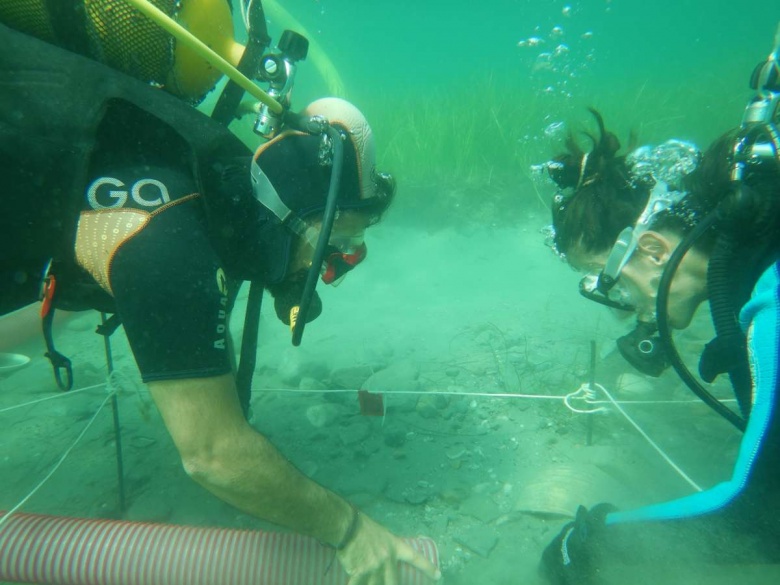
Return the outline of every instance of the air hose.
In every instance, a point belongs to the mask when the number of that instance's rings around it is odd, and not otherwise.
[[[711,213],[692,230],[689,234],[677,247],[672,254],[662,275],[659,285],[656,309],[659,334],[665,345],[668,356],[674,369],[683,381],[701,400],[738,429],[744,431],[746,424],[743,418],[723,404],[701,385],[684,363],[673,341],[668,320],[668,305],[671,283],[685,254],[691,249],[693,245],[702,235],[719,221],[721,213],[717,210]]]
[[[332,126],[327,126],[327,133],[333,146],[331,179],[323,217],[321,230],[314,253],[311,266],[308,271],[301,300],[294,319],[291,319],[292,337],[292,343],[295,347],[300,345],[309,310],[320,274],[320,270],[330,238],[336,214],[337,202],[343,163],[343,151],[342,134]]]
[[[219,55],[175,21],[147,0],[125,0],[130,4],[170,34],[180,42],[184,44],[248,93],[270,108],[273,113],[280,114],[284,111],[282,106],[226,60]]]
[[[730,229],[723,229],[717,240],[708,265],[707,285],[711,316],[715,329],[718,347],[728,349],[718,352],[719,370],[728,372],[743,416],[748,416],[750,409],[751,378],[746,358],[746,339],[740,328],[734,309],[734,301],[732,289],[733,271],[733,264],[737,257],[737,243]],[[719,372],[713,372],[707,375],[701,372],[706,381],[711,382]]]

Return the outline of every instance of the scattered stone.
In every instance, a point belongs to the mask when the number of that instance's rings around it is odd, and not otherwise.
[[[387,368],[376,372],[363,384],[362,388],[371,392],[386,392],[390,393],[394,391],[415,392],[419,391],[419,368],[416,363],[409,361],[401,361],[393,364]],[[385,401],[389,409],[398,410],[402,412],[410,412],[415,409],[418,397],[414,394],[398,394]]]
[[[618,394],[625,397],[639,398],[648,396],[652,394],[654,390],[652,383],[643,376],[631,373],[624,373],[617,377],[616,386]]]
[[[303,377],[300,382],[298,386],[300,390],[311,391],[326,390],[327,386],[323,383],[315,378],[309,377]]]
[[[372,440],[376,437],[370,437],[369,440],[365,440],[355,447],[354,456],[356,460],[369,460],[373,454],[380,450],[380,444],[378,440]]]
[[[344,413],[341,407],[332,403],[326,403],[311,406],[306,409],[306,419],[316,428],[322,428],[332,426]]]
[[[494,341],[496,341],[498,336],[496,332],[490,329],[485,329],[477,334],[474,338],[475,343],[479,345],[490,347]]]
[[[418,414],[422,417],[428,419],[443,417],[445,411],[449,405],[449,397],[441,394],[423,394],[418,400],[415,409]]]
[[[433,485],[424,481],[420,481],[415,484],[407,484],[398,482],[389,485],[385,492],[386,497],[391,500],[400,503],[408,503],[414,505],[420,505],[424,504],[434,497],[436,493]]]
[[[415,410],[419,416],[425,419],[433,419],[438,417],[439,413],[437,409],[429,402],[420,400],[417,404]]]
[[[364,383],[371,377],[374,372],[368,365],[353,366],[355,367],[341,368],[333,371],[330,376],[330,385],[335,388],[352,389],[359,389],[364,386]]]
[[[425,517],[423,521],[430,530],[432,534],[446,534],[450,519],[450,518],[447,514],[437,513]]]
[[[451,407],[454,414],[464,414],[468,412],[469,408],[469,402],[463,397],[457,397],[452,403]]]
[[[390,362],[395,352],[394,346],[386,341],[374,341],[374,343],[365,347],[365,359],[375,371],[386,368]]]
[[[369,437],[371,433],[371,427],[368,423],[362,422],[361,422],[342,427],[339,431],[339,437],[343,445],[348,446],[353,445],[362,441]]]
[[[501,512],[498,505],[489,496],[482,494],[473,494],[462,503],[459,509],[461,513],[477,519],[485,523],[491,522],[500,516]]]
[[[153,438],[144,436],[135,436],[130,439],[130,446],[135,449],[141,450],[146,449],[156,444],[157,440]]]
[[[403,446],[406,441],[406,432],[404,428],[390,426],[392,427],[386,427],[383,432],[385,445],[395,448]]]
[[[467,449],[461,445],[455,445],[448,447],[445,451],[446,456],[451,460],[455,460],[459,459],[467,454]]]
[[[425,396],[430,399],[432,403],[438,410],[442,410],[447,409],[451,401],[451,397],[446,395],[440,394],[433,394]]]
[[[411,361],[406,360],[397,362],[382,370],[376,372],[370,376],[363,386],[363,388],[369,391],[376,392],[406,390],[414,391],[418,389],[419,368],[417,364]]]
[[[317,379],[323,379],[327,377],[328,373],[327,366],[323,363],[316,360],[310,355],[299,349],[290,349],[283,352],[278,367],[277,372],[282,382],[297,387],[305,376]]]
[[[447,487],[439,494],[441,499],[446,503],[454,507],[458,506],[470,496],[470,490],[464,486]]]
[[[495,532],[491,527],[485,526],[476,526],[461,530],[453,537],[456,542],[484,558],[488,558],[490,554],[498,542],[498,538]]]

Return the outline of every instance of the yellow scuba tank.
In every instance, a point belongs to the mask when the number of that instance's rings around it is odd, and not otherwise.
[[[245,47],[234,40],[232,17],[228,3],[224,0],[184,0],[177,19],[180,24],[219,55],[233,65],[237,65]],[[200,96],[210,90],[223,74],[200,57],[190,48],[182,44],[177,44],[174,56],[171,85],[177,87],[183,96]]]

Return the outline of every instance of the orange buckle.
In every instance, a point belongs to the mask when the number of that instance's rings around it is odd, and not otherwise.
[[[41,299],[42,303],[40,312],[41,318],[45,318],[49,313],[52,307],[52,303],[56,287],[56,278],[52,275],[47,275],[43,281],[41,292]]]

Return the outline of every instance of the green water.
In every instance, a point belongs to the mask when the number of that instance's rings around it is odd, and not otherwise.
[[[303,349],[291,349],[286,331],[266,302],[254,389],[254,423],[301,471],[351,500],[399,535],[427,534],[438,541],[446,583],[458,585],[537,584],[536,566],[542,550],[576,506],[608,500],[627,508],[681,496],[691,492],[624,419],[613,412],[589,420],[564,408],[560,400],[489,398],[480,393],[509,393],[561,397],[590,378],[590,341],[598,343],[596,378],[611,389],[667,400],[688,400],[690,394],[669,371],[659,380],[629,378],[632,371],[611,348],[627,327],[577,296],[577,276],[544,248],[539,230],[549,222],[550,184],[534,179],[530,167],[558,152],[566,132],[592,128],[585,107],[596,106],[624,143],[634,130],[642,143],[682,137],[704,145],[739,122],[750,91],[746,84],[754,65],[768,54],[780,13],[777,0],[747,3],[697,0],[480,1],[289,0],[280,2],[315,38],[344,80],[344,96],[364,110],[375,131],[379,166],[396,174],[399,196],[385,221],[368,232],[369,258],[339,289],[322,291],[326,311],[307,331]],[[138,377],[122,333],[115,336],[115,365],[125,376],[120,399],[129,519],[210,526],[266,528],[205,493],[185,476],[170,440]],[[72,443],[104,397],[101,389],[0,414],[0,510],[13,506],[40,481]],[[24,508],[31,512],[97,517],[117,516],[113,434],[110,413],[103,412],[63,466]],[[708,487],[728,476],[740,437],[700,404],[634,407],[630,414],[699,483]],[[91,333],[97,317],[85,313],[57,331],[58,349],[73,359],[78,388],[105,380],[102,341]],[[0,379],[0,409],[57,395],[39,342],[17,349],[34,357],[31,366]],[[758,567],[717,570],[699,567],[648,578],[647,582],[776,584],[777,573]],[[384,387],[387,409],[385,419],[361,417],[353,389],[378,373],[399,368]],[[329,92],[310,59],[301,64],[293,102],[296,109]],[[683,350],[692,361],[709,334],[705,310],[682,339]],[[247,140],[255,142],[246,119],[233,127]],[[614,576],[613,583],[639,583],[644,575]],[[241,328],[242,295],[233,327]],[[271,34],[278,39],[279,26],[271,21]]]
[[[574,2],[529,0],[354,2],[347,0],[296,0],[281,3],[307,28],[335,64],[344,81],[346,95],[368,114],[377,138],[380,164],[397,173],[402,185],[415,186],[435,178],[444,187],[421,202],[417,196],[407,196],[408,210],[451,214],[469,198],[492,198],[497,209],[523,210],[523,204],[534,205],[536,196],[529,197],[528,166],[554,154],[566,129],[580,130],[588,128],[587,106],[597,107],[625,144],[632,130],[645,142],[662,141],[672,136],[693,140],[703,146],[739,121],[750,91],[747,84],[752,68],[769,53],[780,10],[778,3],[762,0],[743,5],[725,0],[589,1]],[[310,62],[301,64],[295,102],[302,105],[326,91]],[[482,219],[507,216],[496,210],[482,210]],[[537,46],[517,46],[533,36],[541,41]],[[563,122],[563,132],[544,131]],[[506,191],[519,192],[519,197],[507,198]]]

